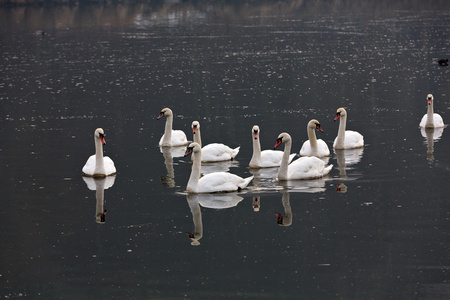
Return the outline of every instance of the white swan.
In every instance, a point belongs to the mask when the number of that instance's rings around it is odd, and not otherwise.
[[[95,154],[89,157],[86,163],[82,169],[83,176],[96,177],[102,177],[111,176],[116,174],[116,169],[112,160],[108,156],[103,157],[103,144],[106,144],[104,137],[104,132],[102,128],[97,128],[94,133],[95,149],[96,149]]]
[[[233,160],[239,152],[240,147],[233,149],[223,144],[219,143],[212,143],[202,147],[200,128],[200,123],[197,121],[193,121],[191,126],[193,131],[193,136],[194,142],[198,143],[202,149],[202,162],[218,162],[222,161]]]
[[[249,166],[251,168],[263,168],[280,167],[283,155],[283,151],[275,150],[265,150],[261,151],[260,139],[259,137],[260,133],[260,129],[258,125],[254,125],[252,129],[253,150],[253,154]],[[290,163],[297,154],[290,154],[288,163]]]
[[[159,146],[183,146],[188,144],[188,141],[184,132],[180,130],[172,130],[173,122],[173,114],[172,110],[168,108],[163,108],[157,118],[157,121],[163,117],[166,117],[165,129],[164,134],[161,138],[159,142]]]
[[[186,190],[189,193],[209,193],[230,192],[239,191],[247,186],[253,178],[253,176],[242,178],[233,174],[225,172],[216,172],[207,174],[201,177],[201,159],[202,151],[200,146],[198,143],[192,142],[187,148],[185,156],[192,154],[193,160],[192,169]]]
[[[364,147],[364,139],[362,135],[358,132],[349,130],[346,130],[347,114],[346,110],[343,108],[339,108],[337,111],[336,116],[334,120],[340,119],[339,124],[338,134],[333,143],[333,148],[338,149],[348,149],[359,148]]]
[[[328,147],[326,143],[321,139],[316,139],[315,129],[320,130],[318,131],[324,132],[321,128],[320,124],[317,120],[313,119],[309,121],[307,126],[308,140],[304,142],[300,151],[300,156],[310,156],[323,157],[330,156],[330,152]]]
[[[428,94],[427,96],[428,106],[427,112],[428,113],[423,116],[419,125],[422,128],[437,128],[444,127],[445,125],[442,118],[439,114],[435,113],[434,112],[433,104],[434,100],[434,98],[432,94]]]
[[[333,166],[334,165],[325,166],[325,163],[320,159],[314,156],[308,157],[302,157],[294,161],[288,165],[289,153],[290,155],[292,141],[291,136],[287,133],[281,133],[278,137],[277,142],[275,148],[279,146],[283,142],[285,145],[283,158],[278,174],[278,180],[312,179],[323,177],[329,173]]]

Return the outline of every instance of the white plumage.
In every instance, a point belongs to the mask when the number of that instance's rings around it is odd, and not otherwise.
[[[343,108],[339,108],[337,111],[335,120],[340,119],[338,134],[333,143],[333,148],[338,149],[348,149],[359,148],[364,147],[364,139],[362,135],[358,132],[349,130],[346,130],[347,114],[346,110]]]
[[[320,124],[317,120],[313,119],[309,121],[307,126],[308,140],[304,142],[301,149],[299,154],[302,156],[310,156],[323,157],[330,156],[330,152],[328,147],[326,143],[321,139],[316,138],[315,130],[323,131]]]
[[[193,159],[192,170],[187,186],[186,191],[190,193],[208,193],[231,192],[237,191],[246,187],[254,177],[252,176],[245,178],[226,172],[216,172],[207,174],[201,177],[201,162],[202,150],[199,144],[194,142],[188,146],[185,156],[192,154]]]
[[[443,121],[443,119],[439,114],[435,113],[434,112],[434,98],[432,94],[428,94],[427,97],[428,107],[427,112],[428,113],[423,116],[419,125],[419,127],[424,128],[437,128],[444,127],[445,125]]]
[[[164,133],[159,142],[159,146],[183,146],[188,144],[188,141],[184,132],[180,130],[172,130],[173,124],[173,114],[172,110],[168,108],[163,108],[157,118],[157,120],[161,119],[162,117],[166,117],[165,129]]]
[[[104,138],[104,132],[102,128],[97,128],[94,133],[95,150],[96,148],[95,154],[89,157],[86,163],[82,169],[83,176],[96,177],[102,177],[114,175],[116,174],[116,169],[113,161],[108,157],[103,155],[103,144],[107,144]]]
[[[200,123],[197,121],[193,121],[191,126],[193,131],[193,138],[194,142],[198,143],[202,149],[202,162],[218,162],[222,161],[233,160],[239,152],[240,147],[238,147],[233,149],[225,144],[219,143],[212,143],[202,147],[201,135],[200,128]]]
[[[294,161],[290,164],[288,164],[289,152],[290,154],[292,140],[290,135],[286,133],[281,133],[278,138],[276,143],[275,148],[277,147],[282,143],[286,144],[285,145],[283,160],[280,167],[278,174],[278,180],[312,179],[323,177],[329,173],[333,166],[334,165],[325,166],[325,162],[318,158],[314,156],[308,157],[302,157]]]
[[[252,129],[253,153],[249,166],[251,168],[261,168],[280,167],[283,155],[283,151],[275,150],[265,150],[261,151],[260,140],[260,130],[258,125],[254,125]],[[288,163],[290,163],[297,154],[290,154]]]

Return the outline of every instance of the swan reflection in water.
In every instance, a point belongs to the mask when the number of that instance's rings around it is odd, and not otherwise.
[[[167,172],[167,175],[161,176],[161,181],[164,187],[175,187],[175,178],[173,158],[176,157],[183,157],[186,150],[186,146],[176,147],[170,147],[162,146],[161,148],[160,146],[160,151],[163,155],[166,168]]]
[[[277,189],[278,181],[279,180],[276,180],[278,173],[278,167],[273,167],[275,168],[259,168],[261,169],[250,168],[249,171],[254,177],[252,181],[253,186],[257,189],[262,190],[268,190]]]
[[[350,166],[354,165],[360,162],[363,154],[364,148],[357,148],[353,149],[334,149],[335,155],[337,162],[337,167],[339,171],[339,180],[350,180],[358,178],[358,174],[352,174],[352,177],[349,178],[347,175],[347,171],[352,169]],[[337,192],[342,193],[347,193],[347,186],[343,183],[338,183],[336,189]]]
[[[226,172],[230,171],[230,168],[239,166],[239,162],[235,160],[231,161],[225,161],[206,163],[202,162],[201,165],[201,173],[204,175],[211,173],[218,172]]]
[[[201,210],[200,206],[205,208],[220,209],[224,209],[233,207],[243,200],[243,198],[234,193],[228,193],[224,194],[187,194],[186,198],[192,214],[194,226],[194,233],[186,232],[188,236],[191,240],[191,245],[196,246],[200,245],[199,241],[203,236],[203,228]]]
[[[96,190],[96,222],[101,224],[105,223],[106,211],[104,207],[104,190],[109,188],[113,186],[115,181],[116,176],[110,176],[102,178],[85,177],[82,177],[85,182],[90,190]]]
[[[254,196],[253,198],[252,205],[254,212],[259,212],[260,210],[261,203],[260,200],[260,196]]]
[[[441,137],[443,133],[444,127],[439,127],[441,128],[421,128],[421,134],[426,140],[425,139],[427,146],[427,159],[429,163],[435,162],[434,161],[434,142],[437,142]]]
[[[277,223],[281,226],[290,226],[292,223],[292,212],[290,204],[290,197],[288,189],[284,189],[281,191],[282,195],[282,204],[284,208],[284,215],[281,214],[277,212],[276,214],[277,218]]]

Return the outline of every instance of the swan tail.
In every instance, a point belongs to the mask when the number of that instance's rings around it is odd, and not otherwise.
[[[234,149],[232,149],[232,153],[231,155],[233,160],[235,158],[239,152],[240,148],[240,146]]]
[[[244,179],[242,183],[238,185],[240,189],[243,189],[244,188],[251,182],[254,177],[255,176],[249,176],[251,177],[244,178]]]
[[[331,163],[329,166],[325,167],[323,171],[323,175],[327,175],[331,170],[333,167],[333,166]]]

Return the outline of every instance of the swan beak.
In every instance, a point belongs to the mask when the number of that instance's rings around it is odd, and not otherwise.
[[[254,136],[253,134],[255,141],[258,137],[258,133],[256,132],[254,132]]]
[[[99,137],[103,145],[107,144],[106,143],[106,142],[103,135],[99,135],[101,136]]]
[[[157,120],[161,119],[164,115],[164,114],[162,111],[157,118]]]
[[[428,99],[428,105],[431,105],[431,99]]]
[[[185,153],[184,157],[188,156],[189,155],[193,152],[193,148],[192,147],[188,147]]]
[[[185,233],[189,236],[188,237],[192,239],[195,238],[194,234],[189,232],[187,232]]]
[[[194,135],[197,131],[198,130],[197,127],[193,127],[193,133]]]
[[[318,123],[316,126],[316,129],[320,131],[320,132],[324,132],[323,131]]]
[[[277,141],[274,147],[275,150],[282,142],[281,138],[279,139],[277,139]]]
[[[338,120],[340,116],[340,113],[337,113],[335,118],[334,121]]]

